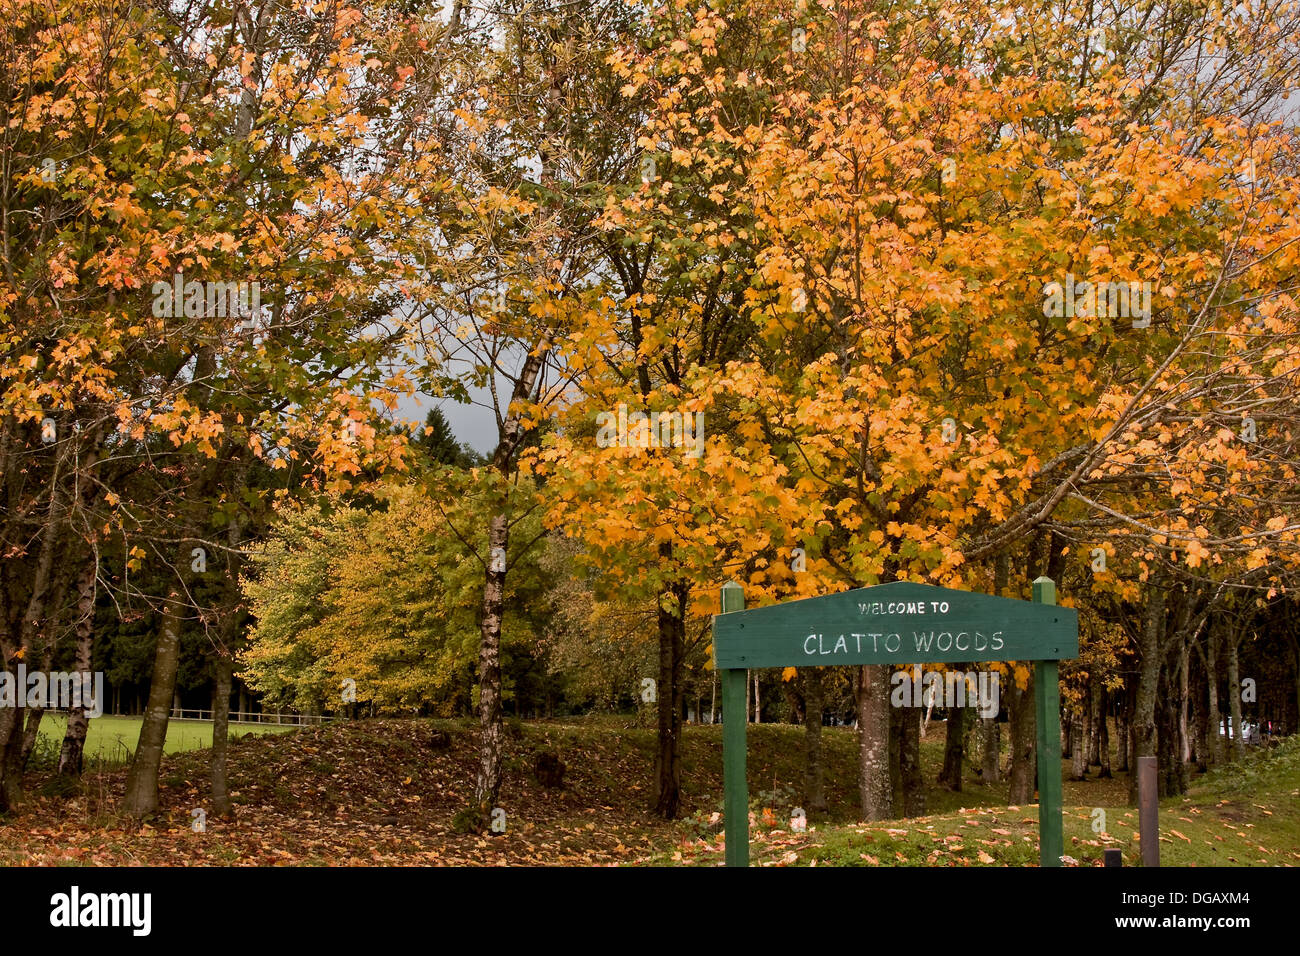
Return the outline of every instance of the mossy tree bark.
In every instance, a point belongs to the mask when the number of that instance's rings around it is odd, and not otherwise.
[[[173,589],[163,606],[160,634],[157,643],[149,693],[136,750],[129,769],[122,808],[123,812],[138,819],[155,812],[158,806],[158,778],[173,698],[179,661],[181,619],[178,593]]]
[[[866,665],[857,669],[857,713],[858,723],[860,819],[868,821],[887,819],[892,811],[892,791],[889,761],[890,715],[889,692],[889,667],[882,665]]]

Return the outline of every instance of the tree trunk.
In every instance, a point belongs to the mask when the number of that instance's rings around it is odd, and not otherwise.
[[[513,459],[527,431],[520,405],[533,397],[541,379],[541,371],[549,353],[549,345],[543,340],[529,348],[504,409],[498,408],[498,442],[493,454],[489,476],[494,482],[489,499],[493,502],[488,530],[488,547],[481,611],[479,662],[480,718],[479,765],[473,799],[480,825],[486,825],[499,798],[504,750],[500,649],[507,564],[509,487],[510,475],[518,469]]]
[[[32,581],[17,634],[16,648],[8,633],[0,632],[0,655],[7,669],[22,660],[32,660],[37,636],[44,624],[50,593],[55,587],[55,559],[64,540],[62,532],[66,498],[60,481],[53,489],[47,515],[42,529],[40,550],[34,565]],[[11,809],[22,801],[23,756],[24,732],[23,707],[0,707],[0,811]],[[17,688],[16,674],[12,674],[15,690],[25,694],[26,688]]]
[[[901,719],[900,752],[899,764],[903,797],[903,813],[905,817],[923,816],[926,811],[926,800],[925,787],[920,760],[920,730],[921,708],[906,706],[898,709]]]
[[[1163,626],[1165,613],[1165,592],[1159,581],[1155,580],[1148,587],[1146,611],[1139,643],[1138,689],[1131,730],[1134,737],[1134,757],[1157,756],[1156,707],[1161,660],[1159,651],[1161,630]],[[1130,784],[1130,803],[1137,805],[1138,774],[1134,772]]]
[[[1205,686],[1206,678],[1203,666],[1199,666],[1193,673],[1192,687],[1196,688],[1194,719],[1194,751],[1197,770],[1201,773],[1208,771],[1210,764],[1209,722],[1207,710],[1207,701],[1208,697]],[[1203,664],[1203,657],[1199,660]]]
[[[1189,680],[1190,652],[1188,639],[1184,636],[1180,642],[1177,658],[1178,670],[1178,682],[1177,686],[1178,702],[1178,751],[1180,763],[1184,766],[1191,761],[1191,736],[1189,730],[1189,717],[1190,689]]]
[[[1163,796],[1183,794],[1188,788],[1187,764],[1182,758],[1183,734],[1180,726],[1181,718],[1178,686],[1180,681],[1179,666],[1181,651],[1181,645],[1174,645],[1166,658],[1161,702],[1162,706],[1159,747],[1161,775],[1164,783]],[[1185,638],[1179,638],[1181,643],[1185,643]]]
[[[961,792],[964,757],[964,741],[966,708],[950,707],[948,711],[945,729],[945,747],[943,765],[937,781],[955,792]]]
[[[1100,764],[1099,746],[1099,724],[1105,720],[1100,714],[1100,706],[1101,688],[1099,679],[1093,677],[1089,682],[1086,701],[1087,711],[1087,717],[1085,728],[1088,766],[1095,766]]]
[[[22,776],[20,764],[21,756],[23,723],[22,719],[23,709],[16,707],[0,708],[0,810],[9,810],[14,808],[22,801]]]
[[[889,729],[890,725],[889,682],[889,668],[884,665],[864,665],[857,669],[857,716],[858,720],[860,819],[868,821],[887,819],[892,809],[892,793],[889,762]]]
[[[1296,722],[1292,724],[1293,728],[1300,728],[1300,639],[1293,632],[1289,637],[1292,647],[1294,658],[1294,690],[1296,709]],[[1212,733],[1217,739],[1217,726],[1213,726]],[[1297,731],[1293,729],[1292,734]]]
[[[26,720],[23,734],[21,752],[21,769],[25,771],[36,742],[39,732],[39,727],[43,719],[46,708],[42,706],[26,707]],[[49,667],[46,667],[46,673],[49,674]]]
[[[794,679],[790,680],[781,679],[778,683],[778,688],[786,704],[789,714],[788,722],[793,725],[800,725],[804,723],[806,704],[804,696],[804,683],[800,679],[798,670]]]
[[[757,724],[761,723],[761,707],[760,684],[759,680],[760,676],[760,672],[756,669],[751,672],[753,677],[754,703],[754,715],[753,722]]]
[[[1097,712],[1098,759],[1100,768],[1099,779],[1112,779],[1112,773],[1110,755],[1110,744],[1107,699],[1107,693],[1098,683],[1097,690],[1099,700]]]
[[[181,621],[177,605],[180,596],[173,590],[164,605],[161,631],[157,643],[148,702],[144,715],[136,751],[128,772],[123,811],[134,818],[141,818],[156,811],[158,806],[158,779],[172,703],[179,660],[180,631]]]
[[[1080,713],[1075,712],[1070,722],[1071,764],[1071,780],[1080,781],[1087,779],[1087,743],[1085,739],[1085,723]]]
[[[1136,681],[1131,694],[1126,724],[1127,736],[1127,756],[1128,768],[1132,774],[1136,774],[1138,766],[1137,761],[1137,735],[1134,729],[1134,716],[1136,712]],[[1136,781],[1130,780],[1131,787],[1136,787]]]
[[[227,775],[227,757],[229,738],[229,708],[233,663],[225,649],[220,649],[214,662],[213,731],[213,743],[210,761],[210,775],[212,811],[215,816],[229,818],[232,814]]]
[[[47,699],[38,705],[25,707],[25,720],[21,743],[19,773],[25,773],[37,740],[41,724],[49,702],[49,697],[53,692],[53,688],[47,684]],[[51,641],[45,636],[46,643],[39,669],[48,677],[52,670],[54,648]]]
[[[889,715],[889,768],[891,804],[890,817],[901,818],[904,814],[902,787],[902,777],[900,764],[902,725],[902,708],[891,705]]]
[[[718,684],[718,673],[715,668],[712,673],[712,690],[710,710],[709,721],[711,725],[716,723],[716,711]]]
[[[1028,686],[1022,691],[1013,678],[1008,681],[1009,743],[1011,753],[1009,803],[1015,806],[1032,802],[1035,788],[1036,720],[1033,695],[1034,681],[1031,669],[1028,679]]]
[[[1240,628],[1234,626],[1230,632],[1226,643],[1227,661],[1227,675],[1231,721],[1232,743],[1231,756],[1237,760],[1244,759],[1245,754],[1242,730],[1241,689],[1239,669],[1239,643],[1242,632]]]
[[[1066,706],[1063,710],[1061,722],[1061,748],[1062,758],[1072,760],[1074,755],[1073,750],[1074,737],[1073,726],[1076,721],[1076,716],[1072,707]]]
[[[1000,726],[995,717],[980,718],[981,746],[981,781],[985,784],[997,783],[1000,779]]]
[[[1122,693],[1117,700],[1115,721],[1116,725],[1117,751],[1119,761],[1117,769],[1127,773],[1130,769],[1130,756],[1129,709],[1131,698],[1131,692],[1128,679],[1126,677],[1122,689]]]
[[[805,772],[804,801],[807,811],[824,812],[827,808],[824,783],[824,767],[821,732],[824,709],[824,692],[821,673],[816,667],[800,668],[799,673],[804,682]]]
[[[501,784],[504,747],[503,714],[501,690],[500,641],[504,599],[505,562],[498,558],[505,554],[508,544],[507,516],[501,511],[491,516],[488,535],[489,559],[486,565],[480,634],[479,673],[480,695],[480,764],[474,792],[474,803],[483,821],[489,820],[498,800]]]
[[[1208,731],[1209,761],[1212,766],[1221,765],[1224,761],[1224,749],[1220,729],[1222,721],[1219,700],[1219,664],[1222,642],[1216,621],[1211,620],[1206,643],[1205,664],[1207,688],[1206,707],[1209,726]]]
[[[91,655],[93,636],[94,604],[97,565],[93,556],[88,562],[78,582],[78,617],[76,627],[76,671],[84,673],[91,673]],[[84,746],[88,731],[89,719],[86,706],[70,708],[67,725],[58,763],[57,773],[62,776],[79,777],[84,767]],[[105,701],[96,699],[95,704],[102,709]]]
[[[658,618],[659,634],[659,681],[657,750],[655,772],[656,784],[655,813],[664,819],[675,819],[679,811],[681,780],[681,731],[679,702],[682,691],[682,676],[684,649],[684,614],[688,589],[683,585],[672,585],[659,602]],[[669,545],[660,545],[661,554]],[[671,611],[664,607],[671,603]]]
[[[1025,804],[1032,801],[1035,785],[1036,765],[1034,760],[1036,745],[1035,735],[1036,721],[1033,697],[1033,667],[1028,669],[1027,685],[1023,690],[1018,687],[1013,666],[1008,668],[1005,681],[1007,698],[1009,748],[1010,752],[1009,779],[1009,802],[1013,805]],[[1010,555],[1004,552],[996,557],[994,565],[994,594],[1003,597],[1008,585],[1010,569]],[[1038,575],[1030,574],[1031,580]]]

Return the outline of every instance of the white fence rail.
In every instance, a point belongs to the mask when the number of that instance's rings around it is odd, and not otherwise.
[[[259,712],[253,713],[231,711],[229,717],[230,723],[256,723],[298,726],[318,725],[332,720],[335,718],[317,715],[283,714]],[[173,708],[170,715],[171,719],[182,720],[211,720],[213,712],[209,709]]]

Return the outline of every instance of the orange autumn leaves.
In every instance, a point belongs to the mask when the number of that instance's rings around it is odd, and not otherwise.
[[[982,541],[1007,547],[1051,516],[1102,519],[1098,536],[1179,537],[1173,556],[1193,569],[1222,560],[1215,552],[1231,536],[1253,542],[1228,551],[1250,565],[1293,562],[1296,542],[1284,500],[1270,497],[1290,475],[1286,389],[1296,370],[1295,303],[1285,290],[1295,274],[1295,159],[1279,131],[1222,114],[1188,115],[1174,80],[1153,99],[1149,78],[1053,29],[1055,53],[987,22],[1000,48],[963,61],[941,42],[945,30],[927,19],[889,23],[852,4],[829,13],[801,7],[807,47],[791,49],[790,10],[749,3],[745,25],[723,13],[677,5],[661,13],[675,42],[614,57],[628,86],[656,103],[640,139],[673,173],[606,205],[606,225],[644,242],[693,195],[716,201],[726,214],[680,227],[700,244],[700,274],[734,287],[750,336],[733,359],[698,365],[684,378],[631,389],[638,365],[657,373],[656,354],[699,345],[705,324],[687,302],[670,310],[648,295],[625,301],[621,313],[654,347],[610,354],[614,374],[588,382],[544,459],[567,473],[556,522],[583,529],[615,576],[627,554],[616,546],[668,540],[689,553],[699,614],[714,611],[715,586],[730,576],[744,580],[753,602],[903,576],[972,587],[969,556]],[[621,400],[636,408],[705,410],[708,443],[700,461],[670,450],[597,449],[583,423]],[[1044,289],[1076,279],[1149,289],[1152,319],[1095,306],[1051,314]],[[1251,393],[1270,397],[1269,455],[1215,437],[1225,419],[1239,421]],[[738,70],[726,51],[743,40],[758,42],[768,59]],[[1247,343],[1241,317],[1252,302],[1267,319]],[[751,253],[730,275],[708,270],[739,247]],[[1241,169],[1250,162],[1262,186],[1243,193]],[[1239,492],[1256,505],[1223,513]],[[795,548],[807,555],[803,574],[790,569]],[[1171,436],[1151,446],[1152,428]]]

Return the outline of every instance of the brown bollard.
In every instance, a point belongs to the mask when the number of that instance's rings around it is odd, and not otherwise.
[[[1144,867],[1159,867],[1159,848],[1157,766],[1157,758],[1153,756],[1138,757],[1139,830],[1142,861]]]

